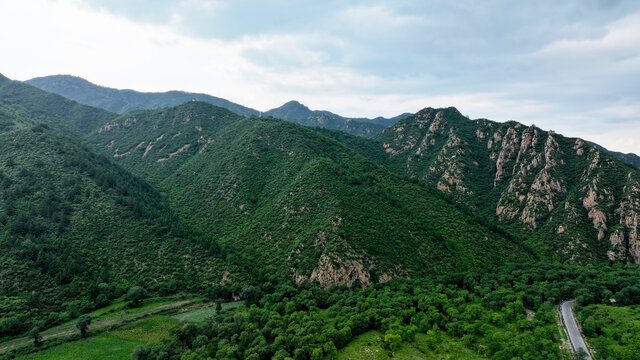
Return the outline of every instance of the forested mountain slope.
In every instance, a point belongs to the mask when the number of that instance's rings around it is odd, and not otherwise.
[[[203,281],[219,281],[222,275],[221,261],[210,250],[211,239],[200,235],[181,223],[171,210],[162,196],[150,186],[102,157],[94,154],[76,141],[61,135],[43,125],[4,132],[0,136],[0,315],[3,319],[0,336],[25,330],[31,323],[26,318],[55,323],[121,295],[131,286],[144,284],[148,289],[174,279],[187,288],[198,288]],[[66,309],[67,315],[58,316],[57,312]]]
[[[131,171],[147,178],[168,194],[169,202],[185,221],[209,236],[218,237],[230,262],[258,272],[276,272],[292,274],[299,280],[316,280],[325,286],[337,283],[364,284],[397,276],[407,276],[482,267],[504,262],[530,260],[533,256],[521,244],[475,222],[471,217],[419,185],[393,174],[337,142],[301,126],[270,118],[242,118],[226,110],[199,102],[192,102],[173,108],[128,114],[103,127],[87,139],[91,146]]]
[[[27,83],[40,89],[58,94],[81,103],[97,107],[121,114],[137,109],[156,109],[179,105],[192,100],[204,101],[227,109],[244,116],[258,115],[258,111],[232,102],[224,99],[204,94],[179,91],[171,91],[159,93],[147,93],[130,90],[124,90],[109,88],[97,85],[81,78],[69,75],[53,75],[28,80]]]
[[[462,115],[454,108],[438,109],[426,108],[415,115],[400,121],[376,136],[377,148],[372,151],[370,147],[360,149],[371,157],[380,157],[383,150],[388,166],[399,172],[426,181],[429,186],[449,195],[458,202],[469,205],[489,217],[493,216],[514,229],[542,234],[552,249],[565,258],[580,261],[586,258],[619,260],[640,263],[640,241],[638,237],[640,215],[640,172],[589,145],[581,139],[570,138],[532,126],[527,127],[516,122],[498,123],[484,119],[470,120]]]
[[[52,128],[68,135],[78,136],[88,133],[104,124],[118,115],[101,109],[80,104],[56,94],[50,93],[18,81],[13,81],[0,74],[0,109],[5,115],[0,115],[0,127],[3,118],[19,118],[23,120],[47,124]]]

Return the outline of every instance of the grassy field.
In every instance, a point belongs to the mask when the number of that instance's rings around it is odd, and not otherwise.
[[[583,332],[586,336],[589,343],[595,351],[596,358],[623,360],[637,360],[640,356],[640,305],[622,307],[603,305],[589,305],[579,310],[578,315],[582,326]]]
[[[134,321],[143,317],[196,305],[192,299],[181,299],[173,297],[164,298],[148,299],[147,302],[138,308],[130,309],[126,308],[126,302],[122,300],[108,306],[89,313],[92,318],[92,322],[88,329],[91,331],[106,328],[126,322]],[[45,330],[41,332],[43,340],[68,337],[79,333],[76,327],[77,319],[75,319],[59,325]],[[0,353],[2,353],[23,347],[32,343],[31,339],[27,337],[21,337],[0,343]]]
[[[172,317],[181,322],[187,321],[190,322],[199,322],[203,321],[207,318],[216,314],[215,306],[212,306],[203,308],[177,314]],[[244,301],[237,301],[239,302],[226,303],[221,306],[223,310],[235,308],[239,307],[244,305]]]
[[[127,325],[117,330],[106,332],[98,336],[88,339],[66,343],[42,352],[29,355],[23,358],[31,360],[59,360],[72,359],[83,360],[102,359],[117,360],[131,359],[131,354],[135,347],[153,341],[157,341],[170,337],[170,330],[179,325],[178,320],[168,316],[152,316]]]
[[[370,331],[357,337],[350,343],[336,354],[335,359],[340,360],[372,360],[395,359],[399,360],[428,359],[433,360],[448,359],[473,360],[483,358],[466,347],[457,340],[444,335],[440,335],[442,341],[436,345],[434,349],[427,349],[426,342],[427,335],[423,334],[416,335],[415,343],[403,343],[402,347],[394,353],[384,348],[381,333],[376,331]]]
[[[120,324],[124,321],[130,322],[114,330],[108,331],[84,340],[71,341],[22,358],[31,359],[130,359],[133,349],[138,345],[159,341],[170,336],[170,330],[185,321],[199,322],[216,313],[212,303],[202,303],[197,299],[158,298],[149,301],[141,307],[133,309],[125,309],[125,302],[119,302],[90,313],[95,320],[89,328],[94,330]],[[69,336],[77,332],[74,320],[43,332],[48,338],[55,337]],[[30,344],[31,340],[26,337],[1,344],[6,347],[13,348]],[[245,305],[244,301],[222,304],[222,309],[230,309]]]

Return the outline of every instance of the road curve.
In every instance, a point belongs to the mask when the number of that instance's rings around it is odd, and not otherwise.
[[[579,349],[583,349],[587,355],[584,359],[587,360],[593,360],[588,350],[581,333],[577,326],[575,318],[572,310],[575,300],[564,301],[560,306],[563,320],[568,335],[574,351],[576,351]]]

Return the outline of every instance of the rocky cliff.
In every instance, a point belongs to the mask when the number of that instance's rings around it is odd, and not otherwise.
[[[392,167],[413,177],[422,179],[435,188],[486,216],[497,218],[502,224],[516,231],[540,235],[540,247],[551,250],[559,258],[568,258],[578,261],[607,259],[640,263],[640,243],[638,237],[638,215],[640,208],[640,172],[592,146],[582,139],[570,138],[548,131],[514,122],[499,123],[485,119],[471,120],[463,116],[454,108],[439,109],[427,108],[387,129],[375,138],[387,154]]]

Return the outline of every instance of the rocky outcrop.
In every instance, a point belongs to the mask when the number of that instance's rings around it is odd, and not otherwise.
[[[501,148],[496,163],[496,171],[494,179],[494,188],[498,184],[506,170],[507,163],[510,162],[516,153],[515,150],[518,148],[520,139],[517,135],[516,131],[510,127],[503,138],[494,133],[494,139],[500,138],[502,139]]]
[[[638,226],[640,210],[640,172],[633,170],[581,139],[572,139],[532,126],[528,127],[514,122],[498,123],[483,119],[471,121],[451,109],[425,109],[415,116],[399,121],[391,131],[387,130],[378,136],[394,161],[405,160],[398,170],[421,179],[440,191],[454,195],[455,200],[468,205],[494,212],[501,221],[520,226],[531,231],[550,231],[551,236],[567,242],[563,246],[561,241],[551,240],[558,252],[566,254],[576,261],[586,254],[592,259],[608,258],[617,261],[631,261],[640,264],[640,243]],[[611,248],[605,253],[591,253],[603,248],[603,241]],[[626,184],[621,185],[626,175]]]

